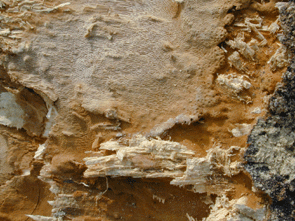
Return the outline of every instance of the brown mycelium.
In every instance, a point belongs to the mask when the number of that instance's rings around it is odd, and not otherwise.
[[[71,2],[11,2],[3,3],[1,13],[6,18],[1,25],[1,54],[0,115],[1,129],[1,149],[4,157],[0,158],[1,172],[1,185],[0,218],[10,220],[201,220],[223,220],[243,218],[261,220],[267,217],[269,200],[266,195],[253,187],[251,178],[242,168],[242,156],[247,146],[247,137],[259,117],[265,116],[269,99],[288,64],[288,54],[277,38],[281,31],[275,1],[192,1],[168,0],[146,1],[81,1]],[[1,98],[5,95],[10,96],[13,104],[9,111]],[[7,114],[12,112],[16,120]]]

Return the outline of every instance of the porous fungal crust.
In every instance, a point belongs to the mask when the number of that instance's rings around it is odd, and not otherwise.
[[[110,0],[48,1],[6,0],[0,2],[0,152],[0,220],[18,221],[41,220],[55,221],[70,220],[76,221],[133,220],[201,220],[205,221],[236,220],[264,220],[289,216],[293,212],[285,212],[276,200],[289,200],[287,191],[292,191],[292,160],[282,161],[279,157],[276,166],[268,170],[274,173],[282,173],[285,177],[273,186],[264,185],[265,177],[270,177],[255,163],[264,158],[260,155],[256,156],[255,151],[267,144],[268,156],[276,156],[269,149],[275,142],[281,146],[292,143],[291,127],[285,125],[278,131],[268,128],[268,120],[263,118],[268,110],[269,98],[272,117],[281,126],[284,122],[280,117],[285,117],[291,125],[293,117],[287,114],[293,107],[292,93],[283,86],[275,89],[290,60],[293,47],[288,22],[293,9],[288,3],[277,2],[282,14],[280,18],[274,0],[269,1],[231,0]],[[277,146],[273,149],[291,160],[293,151]],[[261,131],[278,134],[280,139],[259,135]],[[274,198],[273,191],[282,190],[280,185],[291,187]],[[284,77],[292,82],[292,67]],[[247,149],[247,138],[250,133],[251,148]],[[272,212],[271,208],[284,213],[280,216]],[[273,199],[276,206],[270,207],[270,195]],[[249,174],[243,168],[243,164],[253,177],[254,185]],[[273,158],[266,158],[267,163],[273,162]]]

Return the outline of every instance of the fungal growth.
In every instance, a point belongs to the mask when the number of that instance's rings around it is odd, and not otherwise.
[[[288,194],[292,191],[292,130],[280,120],[288,118],[288,125],[292,125],[292,90],[284,86],[292,83],[292,68],[286,69],[293,57],[292,41],[287,36],[292,35],[288,21],[292,16],[292,3],[275,1],[225,0],[105,0],[95,1],[84,0],[65,2],[55,0],[49,1],[5,0],[0,2],[0,167],[0,220],[26,221],[33,220],[39,221],[157,220],[201,220],[205,221],[264,220],[289,216],[292,212],[279,208],[281,200],[291,202]],[[278,174],[276,182],[265,177],[267,173]],[[291,187],[284,192],[280,186]],[[276,161],[275,167],[267,166]],[[270,156],[262,162],[263,156]]]

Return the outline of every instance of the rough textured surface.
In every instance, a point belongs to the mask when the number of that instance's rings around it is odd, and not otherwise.
[[[266,119],[260,119],[252,131],[248,139],[250,145],[245,154],[245,159],[248,163],[244,166],[254,179],[255,187],[266,192],[273,199],[272,208],[274,212],[271,217],[271,220],[295,220],[294,196],[295,186],[295,175],[294,140],[295,136],[294,131],[294,116],[295,110],[294,106],[295,86],[294,81],[295,77],[294,60],[294,33],[292,32],[294,25],[294,3],[277,3],[280,10],[280,19],[284,32],[280,39],[292,54],[292,61],[287,71],[283,76],[283,82],[277,88],[274,94],[270,100],[269,108],[270,112]]]
[[[259,184],[254,176],[255,188],[249,175],[242,167],[244,153],[247,146],[247,137],[259,118],[263,117],[267,111],[270,97],[270,112],[281,116],[292,109],[292,99],[285,101],[287,110],[284,105],[284,98],[271,98],[289,62],[292,41],[288,40],[287,20],[283,21],[284,3],[278,3],[281,10],[281,20],[274,4],[279,1],[221,0],[108,0],[92,1],[76,0],[65,2],[55,0],[45,1],[8,0],[0,2],[0,146],[0,219],[17,221],[30,220],[129,220],[219,220],[261,220],[274,219],[276,213],[270,214],[270,197],[276,199],[267,186],[259,188],[267,192],[257,191]],[[289,173],[291,161],[285,161],[275,166],[271,171]],[[246,169],[254,174],[250,158],[251,145],[246,154]],[[291,142],[292,132],[284,140],[275,142]],[[263,120],[259,120],[256,128],[262,129]],[[258,142],[266,136],[260,135],[252,143]],[[256,137],[254,128],[249,140]],[[287,127],[278,133],[289,132]],[[291,217],[288,212],[283,217]]]

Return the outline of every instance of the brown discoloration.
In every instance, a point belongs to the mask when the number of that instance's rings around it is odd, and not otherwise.
[[[194,193],[190,186],[181,188],[170,185],[170,179],[143,179],[121,178],[86,178],[82,175],[86,168],[83,159],[92,155],[85,151],[99,151],[101,143],[112,139],[127,144],[136,133],[147,134],[156,126],[182,113],[198,116],[198,121],[190,124],[177,123],[160,135],[162,139],[178,142],[195,152],[195,157],[206,157],[208,150],[220,145],[223,150],[233,146],[246,147],[247,135],[234,137],[231,130],[244,123],[254,125],[259,117],[264,116],[267,105],[267,97],[273,93],[285,68],[272,71],[267,62],[278,48],[277,36],[265,31],[263,35],[268,43],[256,52],[253,60],[240,56],[245,68],[241,71],[229,65],[228,58],[236,50],[229,47],[225,42],[236,38],[239,33],[244,32],[247,44],[251,39],[257,39],[257,33],[245,31],[233,24],[237,21],[264,15],[263,25],[268,26],[275,21],[278,14],[273,0],[266,4],[254,3],[247,7],[250,1],[228,2],[216,9],[201,5],[197,11],[204,15],[202,23],[197,22],[201,19],[191,12],[197,6],[163,0],[159,6],[147,4],[145,9],[150,15],[138,17],[136,21],[127,21],[123,18],[130,16],[132,6],[110,5],[83,6],[82,14],[80,2],[72,2],[71,10],[65,13],[61,9],[52,14],[33,15],[27,20],[33,25],[41,29],[28,30],[24,38],[28,40],[34,36],[35,50],[52,49],[50,53],[39,51],[44,57],[38,65],[22,55],[9,55],[10,61],[19,68],[18,73],[12,71],[12,65],[0,71],[1,84],[0,92],[6,92],[8,88],[21,91],[18,96],[20,105],[27,110],[27,124],[19,131],[12,128],[0,127],[1,132],[8,142],[8,161],[13,168],[13,173],[0,176],[1,192],[0,197],[6,200],[0,203],[0,219],[26,220],[25,214],[32,214],[50,216],[51,210],[46,201],[54,199],[54,195],[49,192],[49,186],[36,178],[45,164],[51,164],[50,179],[57,184],[64,194],[73,194],[79,208],[66,208],[66,218],[77,220],[187,220],[186,213],[198,219],[207,218],[210,212],[210,206],[218,196]],[[259,192],[253,192],[251,178],[243,172],[229,177],[224,175],[221,168],[212,178],[228,183],[230,191],[226,193],[230,200],[248,196],[247,206],[254,209],[263,207],[269,199]],[[40,138],[46,119],[47,108],[44,101],[37,92],[47,93],[52,85],[57,89],[59,98],[51,102],[59,111],[47,140]],[[247,76],[252,88],[236,93],[217,83],[218,74],[228,74],[232,72]],[[80,65],[88,66],[80,72],[75,72],[80,66],[71,69],[79,58],[78,54],[108,43],[107,47],[86,59]],[[131,159],[132,164],[147,170],[158,167],[150,155],[142,157],[137,156]],[[77,35],[87,36],[85,45],[92,45],[86,50],[79,48],[66,53],[66,48],[74,45],[71,41],[76,35],[68,36],[73,29]],[[46,83],[35,84],[26,79],[37,67],[46,73],[39,78],[45,79]],[[47,141],[43,161],[34,160],[33,156],[39,145]],[[88,24],[92,21],[96,22],[88,31],[77,25],[80,21]],[[122,38],[122,42],[131,40],[127,48],[112,47]],[[242,162],[243,150],[235,152],[231,159]],[[22,170],[32,169],[31,176],[21,177]],[[48,46],[48,42],[62,36],[63,40]],[[93,68],[93,72],[88,76],[83,75],[86,68]],[[153,199],[153,194],[165,200],[165,204]],[[100,156],[113,155],[114,151],[103,151]],[[66,66],[53,66],[62,58]],[[250,112],[258,106],[262,113],[254,114]],[[67,31],[63,33],[62,23],[67,22]],[[90,13],[101,15],[90,19]],[[34,92],[27,89],[42,86]],[[144,35],[130,40],[129,34],[133,36]],[[94,45],[96,41],[105,41],[100,45]],[[31,55],[38,60],[42,55]],[[47,59],[55,58],[46,66]],[[81,16],[81,20],[77,21],[75,15]],[[3,184],[8,180],[13,181],[8,185]],[[194,24],[198,24],[194,30],[190,29]],[[110,117],[108,109],[115,113]],[[74,42],[85,41],[84,37]],[[71,46],[62,44],[70,42]],[[56,52],[58,46],[63,48]],[[103,58],[95,58],[103,54]],[[218,14],[218,9],[224,13]]]

